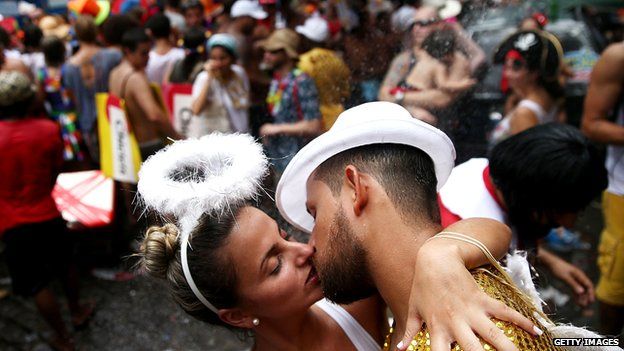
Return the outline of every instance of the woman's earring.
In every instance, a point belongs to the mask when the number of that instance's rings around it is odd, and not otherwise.
[[[258,318],[254,318],[252,321],[252,323],[254,326],[258,326],[260,324],[260,320]]]

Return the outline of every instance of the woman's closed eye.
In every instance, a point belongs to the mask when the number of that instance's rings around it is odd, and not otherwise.
[[[279,274],[280,271],[282,266],[283,259],[281,254],[280,254],[276,256],[277,260],[277,263],[275,267],[271,272],[270,275],[275,275]]]

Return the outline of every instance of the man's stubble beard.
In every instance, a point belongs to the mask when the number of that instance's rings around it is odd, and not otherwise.
[[[322,256],[324,259],[315,261],[325,297],[336,303],[343,304],[349,304],[376,294],[377,290],[370,275],[366,258],[366,251],[357,238],[341,206],[333,219],[329,231],[329,237],[325,252]]]

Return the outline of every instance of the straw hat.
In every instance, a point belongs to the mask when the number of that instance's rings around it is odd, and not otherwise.
[[[41,29],[45,36],[55,36],[61,39],[67,39],[71,28],[60,16],[55,16],[49,15],[41,18],[39,22],[39,28]]]
[[[292,58],[297,58],[299,55],[297,50],[299,45],[299,37],[295,32],[287,28],[275,30],[267,39],[263,40],[258,43],[259,47],[260,47],[266,51],[270,51],[285,50],[288,56]]]

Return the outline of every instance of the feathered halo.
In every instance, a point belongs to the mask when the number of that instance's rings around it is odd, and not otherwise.
[[[188,262],[187,253],[189,246],[189,235],[203,213],[224,214],[232,208],[258,196],[262,189],[261,181],[268,173],[268,162],[260,144],[256,143],[251,136],[244,134],[228,134],[214,133],[200,138],[178,141],[155,154],[146,160],[139,172],[138,191],[146,208],[153,209],[163,215],[173,215],[181,226],[181,264],[187,282],[198,299],[211,311],[218,314],[218,309],[206,299],[194,282]]]
[[[228,134],[214,133],[200,138],[177,141],[146,160],[139,172],[138,191],[146,208],[152,209],[162,214],[173,215],[179,221],[183,231],[190,230],[198,218],[204,213],[208,212],[222,214],[234,206],[257,197],[261,189],[261,182],[268,172],[268,162],[261,145],[255,142],[251,136],[244,134]]]

